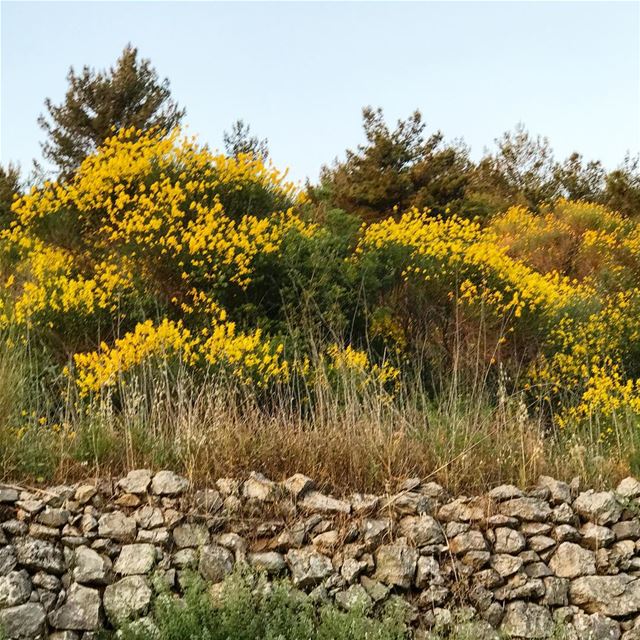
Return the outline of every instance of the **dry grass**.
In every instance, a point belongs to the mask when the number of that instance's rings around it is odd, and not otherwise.
[[[182,372],[170,378],[170,372],[155,370],[116,391],[116,404],[110,396],[97,399],[84,411],[75,411],[75,398],[68,397],[62,408],[65,430],[35,427],[17,433],[6,419],[0,427],[0,476],[6,480],[69,481],[90,476],[120,475],[135,467],[168,467],[186,474],[197,485],[205,485],[222,476],[242,476],[255,469],[276,480],[300,471],[312,477],[325,488],[342,494],[351,491],[391,491],[402,479],[415,476],[440,482],[455,493],[475,493],[504,482],[531,486],[542,473],[569,480],[576,475],[592,487],[611,485],[629,472],[636,453],[635,429],[628,428],[610,443],[601,442],[597,431],[570,435],[547,433],[533,410],[524,406],[522,396],[509,397],[502,393],[497,402],[481,392],[453,389],[431,402],[423,389],[416,388],[391,397],[380,389],[360,389],[353,380],[342,380],[339,391],[325,381],[318,381],[313,389],[282,389],[266,401],[223,380],[195,381]],[[291,401],[302,396],[310,400],[305,404]]]

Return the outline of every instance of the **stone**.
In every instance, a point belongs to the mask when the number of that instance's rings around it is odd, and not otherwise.
[[[273,501],[276,496],[276,491],[277,485],[260,473],[252,472],[247,481],[245,481],[242,487],[242,494],[244,498],[261,502],[266,502]]]
[[[23,571],[10,571],[7,575],[0,577],[0,609],[10,607],[26,603],[32,592],[31,583],[27,574]]]
[[[75,550],[73,576],[76,582],[87,585],[102,585],[107,584],[111,571],[111,562],[108,558],[97,553],[96,551],[85,546],[81,546]]]
[[[370,494],[365,494],[357,493],[350,495],[349,500],[354,514],[359,516],[364,515],[368,515],[374,512],[378,507],[380,503],[380,497]]]
[[[414,579],[419,555],[417,550],[397,542],[396,543],[379,547],[375,553],[376,568],[375,579],[384,583],[390,586],[397,586],[403,589],[409,589]]]
[[[189,568],[193,569],[197,567],[198,561],[198,554],[196,550],[191,548],[186,548],[177,551],[173,554],[172,565],[180,569]]]
[[[582,537],[582,544],[593,550],[610,546],[615,541],[616,537],[612,529],[589,522],[583,525],[580,529],[580,533]]]
[[[518,488],[513,485],[506,484],[495,487],[488,492],[488,497],[497,502],[501,502],[512,499],[523,497],[523,492]]]
[[[145,505],[136,510],[133,517],[140,527],[146,529],[151,529],[161,527],[165,524],[164,517],[161,509],[149,505]]]
[[[435,558],[428,556],[420,556],[417,561],[417,564],[415,578],[415,586],[419,589],[423,589],[432,584],[440,585],[443,584],[444,580],[440,570],[440,566],[438,562]]]
[[[74,495],[74,499],[81,505],[85,505],[96,495],[97,491],[94,485],[86,484],[77,487]]]
[[[577,497],[573,504],[574,510],[582,517],[599,525],[606,525],[613,524],[619,520],[622,512],[622,508],[616,497],[615,493],[611,491],[605,492],[595,492],[591,490],[582,493]]]
[[[363,538],[365,542],[372,546],[378,546],[389,537],[391,533],[392,523],[391,519],[368,519],[364,521],[363,530]]]
[[[220,492],[212,489],[197,490],[194,496],[194,504],[199,510],[209,514],[217,513],[223,506],[223,500]]]
[[[584,549],[575,543],[567,542],[563,542],[557,549],[549,561],[549,566],[556,576],[566,578],[574,578],[596,574],[595,557],[591,551]]]
[[[399,523],[399,531],[401,535],[406,537],[411,543],[418,547],[429,545],[443,544],[445,540],[442,530],[439,524],[433,517],[426,515],[418,516],[405,516]]]
[[[156,560],[156,552],[155,548],[152,544],[144,543],[137,543],[123,546],[118,558],[115,563],[114,568],[115,573],[126,576],[148,574],[152,569]]]
[[[98,590],[90,588],[75,583],[70,586],[64,604],[49,614],[49,622],[55,629],[92,631],[100,629],[100,619],[101,599]]]
[[[516,556],[505,554],[496,554],[490,557],[490,565],[502,578],[507,577],[519,572],[524,563],[522,559]]]
[[[634,499],[640,497],[640,481],[632,477],[627,477],[620,482],[616,490],[616,493],[626,499]]]
[[[517,518],[522,521],[545,522],[550,518],[551,512],[551,508],[544,500],[528,497],[522,497],[509,500],[500,504],[500,513],[507,516]]]
[[[234,557],[232,553],[224,547],[217,545],[206,545],[201,548],[198,569],[203,578],[208,581],[214,583],[221,582],[226,576],[232,572],[234,564]]]
[[[504,527],[500,527],[495,530],[495,541],[493,545],[495,553],[502,553],[513,554],[518,553],[524,549],[526,545],[525,538],[518,531]]]
[[[209,543],[210,537],[208,529],[204,524],[184,524],[176,527],[173,531],[174,542],[178,548],[197,547],[202,546]]]
[[[386,512],[391,511],[397,515],[417,515],[431,512],[435,505],[433,500],[427,496],[421,493],[412,491],[403,491],[384,500],[382,504],[381,509]]]
[[[621,636],[620,625],[615,621],[598,613],[590,615],[579,613],[572,618],[572,625],[578,634],[578,638],[583,638],[591,640],[618,640]]]
[[[37,521],[42,524],[49,527],[61,527],[67,523],[71,515],[69,511],[65,509],[47,507],[44,510],[40,512],[36,518]]]
[[[483,534],[479,531],[472,530],[457,536],[449,541],[449,550],[453,553],[459,555],[467,553],[471,551],[485,551],[487,548],[487,544]]]
[[[635,540],[640,538],[640,520],[628,520],[626,521],[621,521],[613,525],[612,529],[617,541],[618,540],[624,540],[631,539]]]
[[[578,606],[588,613],[597,613],[615,617],[626,616],[640,612],[640,579],[623,574],[612,576],[593,576],[581,577],[572,581],[569,587],[569,597],[571,603]]]
[[[548,606],[568,606],[568,592],[569,580],[567,579],[555,577],[545,577],[543,581],[545,588],[545,593],[543,603]]]
[[[0,609],[0,626],[7,638],[12,639],[22,638],[27,639],[42,637],[45,631],[46,621],[45,611],[43,607],[40,603],[28,602],[17,606],[4,609]]]
[[[130,471],[124,478],[118,481],[118,487],[122,489],[125,493],[139,495],[146,494],[151,483],[151,471],[147,469],[138,469]]]
[[[300,473],[296,473],[282,482],[282,485],[288,493],[289,492],[294,499],[297,499],[305,493],[311,490],[315,487],[314,481],[310,478]]]
[[[534,551],[538,553],[542,553],[542,552],[552,548],[556,546],[556,541],[552,538],[548,536],[544,535],[535,535],[528,539],[527,543],[529,548]]]
[[[152,492],[156,495],[165,496],[178,496],[185,492],[189,487],[189,483],[187,479],[172,472],[173,471],[164,470],[159,472],[153,477],[151,485]]]
[[[270,575],[274,575],[279,574],[285,571],[287,567],[284,557],[281,553],[270,551],[264,552],[250,553],[247,558],[249,565],[258,571],[263,571]]]
[[[336,605],[347,611],[356,610],[367,610],[372,606],[373,602],[371,597],[363,586],[359,584],[353,584],[345,591],[340,591],[335,596]]]
[[[538,480],[538,486],[543,487],[549,490],[552,502],[557,505],[571,502],[571,491],[570,487],[567,483],[560,481],[548,476],[540,476]]]
[[[29,569],[37,571],[41,570],[56,574],[62,574],[65,569],[65,564],[63,555],[61,550],[51,542],[29,538],[23,538],[15,541],[16,556],[19,564]]]
[[[102,515],[99,519],[98,524],[98,532],[101,537],[110,538],[122,542],[134,542],[136,535],[136,520],[127,516],[122,511],[113,511]]]
[[[301,588],[313,587],[319,584],[333,573],[333,568],[330,558],[318,552],[312,547],[306,547],[301,549],[295,549],[291,550],[286,554],[285,559],[291,571],[293,584]]]
[[[3,547],[0,547],[0,576],[6,575],[14,569],[17,563],[17,559],[15,553],[15,549],[11,546],[7,546]]]
[[[386,586],[380,582],[365,575],[360,577],[360,582],[372,599],[376,603],[386,599],[390,591],[389,587]]]
[[[581,536],[579,532],[576,528],[572,526],[567,524],[556,526],[553,532],[553,536],[558,543],[567,542],[578,542],[581,540]]]
[[[4,485],[0,484],[0,504],[14,503],[18,501],[19,497],[18,491],[14,488]]]
[[[545,607],[532,603],[520,601],[517,601],[507,604],[500,629],[505,635],[526,639],[540,639],[552,637],[555,625],[549,611]]]
[[[333,514],[336,513],[349,514],[352,506],[348,503],[323,494],[317,491],[310,491],[301,498],[298,503],[302,508],[311,513]]]
[[[354,558],[346,558],[343,562],[340,573],[347,583],[348,584],[354,583],[363,572],[365,572],[368,567],[368,563],[363,560],[361,561]]]
[[[104,591],[103,604],[108,619],[114,625],[139,617],[147,611],[151,603],[152,591],[146,578],[136,575],[125,577],[113,584],[107,586]]]
[[[468,498],[460,497],[442,506],[439,510],[437,516],[438,520],[442,522],[463,522],[480,521],[486,519],[491,509],[492,501],[487,497]]]

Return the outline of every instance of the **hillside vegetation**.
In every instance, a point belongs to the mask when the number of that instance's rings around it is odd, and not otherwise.
[[[128,128],[113,134],[68,178],[38,184],[15,199],[2,230],[1,245],[0,477],[68,477],[87,465],[109,472],[133,466],[174,464],[198,480],[256,468],[274,477],[301,470],[331,485],[373,488],[404,475],[434,476],[450,485],[471,490],[504,480],[526,483],[543,470],[565,478],[576,474],[602,485],[638,468],[638,416],[640,412],[640,228],[634,218],[586,200],[553,199],[534,208],[516,204],[479,217],[463,208],[395,208],[389,215],[368,221],[332,206],[313,189],[300,189],[258,154],[217,155],[180,133]]]

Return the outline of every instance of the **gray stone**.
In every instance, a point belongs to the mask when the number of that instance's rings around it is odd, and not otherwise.
[[[282,482],[283,487],[296,499],[305,493],[311,490],[316,486],[314,482],[311,478],[299,473],[297,473]]]
[[[14,488],[4,485],[0,484],[0,503],[14,503],[18,501],[19,495],[18,491]]]
[[[528,497],[523,497],[506,501],[500,504],[500,513],[507,516],[517,518],[524,521],[543,522],[547,521],[550,517],[551,513],[551,509],[547,502],[540,499]]]
[[[152,544],[144,543],[137,543],[123,546],[119,556],[114,566],[115,573],[126,576],[133,575],[141,575],[149,573],[152,569],[156,560],[156,553],[155,548]]]
[[[553,504],[571,503],[571,490],[568,484],[554,479],[554,478],[547,476],[540,476],[538,480],[538,485],[549,490]]]
[[[36,520],[43,525],[50,527],[61,527],[67,523],[71,515],[69,511],[65,509],[47,507],[37,515]]]
[[[134,542],[136,535],[136,521],[132,518],[126,516],[121,510],[102,514],[98,522],[98,532],[100,536],[113,539],[122,542]]]
[[[336,499],[330,496],[327,496],[317,491],[310,491],[303,496],[299,501],[299,505],[308,512],[313,513],[333,514],[338,513],[349,514],[351,510],[351,505],[344,501]]]
[[[516,530],[504,527],[500,527],[495,530],[495,541],[493,546],[496,553],[502,553],[513,554],[518,553],[524,549],[526,544],[524,536]]]
[[[375,579],[380,581],[390,586],[397,586],[404,589],[409,589],[414,579],[419,554],[417,550],[397,542],[394,544],[380,546],[375,553],[376,566]]]
[[[263,571],[271,575],[282,573],[287,567],[285,560],[283,555],[277,552],[267,552],[248,553],[248,561],[251,566],[258,571]]]
[[[567,579],[555,577],[545,577],[543,581],[545,588],[545,593],[543,603],[548,606],[568,606],[568,592],[569,580]]]
[[[614,492],[601,492],[597,493],[591,490],[582,493],[577,497],[573,504],[574,510],[581,516],[599,525],[608,525],[617,522],[620,518],[622,511],[621,505],[618,501]]]
[[[92,549],[83,546],[75,549],[73,576],[77,583],[91,585],[102,585],[107,584],[111,570],[111,562],[108,558],[101,555]]]
[[[109,620],[112,624],[116,625],[128,620],[139,617],[147,611],[151,602],[152,592],[147,580],[142,576],[128,576],[113,584],[109,585],[105,588],[103,599],[104,609]]]
[[[362,528],[364,529],[363,536],[365,542],[372,546],[378,546],[389,537],[391,533],[392,521],[389,519],[366,519]]]
[[[636,479],[632,477],[627,477],[620,482],[616,490],[619,495],[626,499],[632,499],[640,497],[640,482]]]
[[[523,497],[523,492],[518,488],[513,485],[505,484],[491,489],[488,493],[488,497],[497,502],[502,502],[506,500]]]
[[[588,613],[600,613],[607,616],[626,616],[640,612],[640,580],[624,574],[612,576],[591,576],[579,578],[571,582],[569,589],[569,595],[571,603],[580,607]]]
[[[291,571],[292,576],[292,580],[295,586],[302,588],[314,587],[332,574],[333,568],[330,558],[318,552],[312,547],[307,547],[300,549],[294,549],[289,551],[285,557],[287,563]]]
[[[439,524],[433,517],[426,515],[418,516],[407,516],[402,519],[399,524],[399,531],[401,535],[406,537],[413,544],[418,547],[423,547],[427,545],[432,545],[443,544],[445,540],[442,530]]]
[[[439,585],[443,585],[444,579],[440,570],[440,566],[438,562],[435,558],[428,556],[421,556],[418,558],[415,577],[415,586],[419,589],[423,589],[432,584]]]
[[[176,527],[173,531],[174,542],[178,548],[197,547],[202,546],[209,543],[210,537],[207,527],[203,524],[184,524]]]
[[[152,529],[164,526],[164,517],[162,512],[159,508],[149,505],[145,505],[137,510],[133,515],[134,518],[140,527],[146,529]]]
[[[244,498],[261,502],[267,502],[275,500],[277,489],[277,485],[260,473],[252,472],[247,481],[245,481],[242,487],[242,493]]]
[[[579,639],[598,640],[618,640],[621,636],[620,625],[615,621],[598,613],[590,615],[579,613],[573,617],[572,624],[576,631]]]
[[[15,542],[16,556],[19,564],[29,569],[37,571],[41,570],[56,574],[62,574],[65,568],[65,564],[62,551],[51,542],[28,538],[23,538]]]
[[[467,553],[471,551],[485,551],[487,548],[487,544],[483,534],[479,531],[472,530],[459,535],[449,541],[449,550],[453,553],[459,555]]]
[[[129,472],[126,477],[122,478],[118,483],[118,486],[126,493],[139,495],[146,493],[151,483],[151,471],[147,469],[137,469]]]
[[[354,583],[362,573],[366,571],[368,567],[368,563],[364,560],[358,560],[354,558],[346,558],[343,562],[340,573],[347,583],[348,584]]]
[[[627,520],[616,523],[612,527],[612,528],[617,540],[637,539],[640,538],[640,520]]]
[[[613,531],[606,527],[589,522],[581,527],[580,531],[583,545],[588,547],[593,550],[610,546],[615,541],[616,537]]]
[[[548,638],[552,636],[554,632],[554,624],[550,612],[545,607],[532,603],[517,601],[508,604],[500,628],[502,632],[510,636],[528,639],[539,639]]]
[[[70,586],[64,604],[49,614],[49,622],[55,629],[70,630],[81,630],[90,631],[100,629],[100,615],[101,601],[99,591],[75,583]]]
[[[217,513],[223,506],[223,500],[220,492],[212,489],[197,490],[194,496],[194,504],[199,510],[209,514]]]
[[[11,546],[7,546],[3,547],[0,547],[0,576],[4,576],[10,572],[16,567],[17,561],[15,553],[15,549]]]
[[[29,599],[32,590],[31,583],[27,574],[23,571],[13,571],[4,576],[0,577],[0,609],[4,608],[11,607],[25,603]]]
[[[24,638],[30,640],[34,638],[40,637],[44,634],[46,621],[45,612],[43,607],[40,603],[28,602],[17,606],[0,610],[0,628],[2,628],[7,638],[12,639]]]
[[[556,576],[566,578],[576,578],[582,576],[592,575],[596,573],[595,558],[594,554],[574,543],[568,542],[563,542],[557,549],[549,562],[549,566]]]
[[[491,556],[490,561],[491,567],[502,577],[507,577],[519,572],[524,563],[522,559],[516,556],[505,554],[496,554]]]
[[[360,582],[372,599],[376,603],[386,599],[390,591],[389,587],[386,586],[380,582],[365,575],[360,577]]]
[[[363,586],[359,584],[353,584],[345,591],[340,591],[335,596],[336,605],[347,611],[358,610],[366,611],[372,606],[373,602],[371,597]]]
[[[213,583],[221,582],[226,576],[232,572],[234,564],[234,557],[232,553],[224,547],[216,545],[206,545],[201,548],[198,569],[203,578]]]
[[[157,495],[166,496],[176,496],[185,492],[189,488],[189,483],[187,479],[172,472],[173,471],[164,470],[157,473],[153,478],[151,485],[152,492]]]

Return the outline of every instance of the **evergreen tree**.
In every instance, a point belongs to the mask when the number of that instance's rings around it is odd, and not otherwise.
[[[55,106],[49,98],[45,102],[48,115],[40,115],[39,124],[48,136],[42,146],[44,157],[58,167],[62,178],[69,177],[77,168],[85,157],[94,151],[116,129],[132,127],[143,130],[155,127],[169,131],[180,122],[185,112],[172,100],[167,79],[160,81],[157,73],[148,59],[138,59],[138,50],[128,44],[115,66],[106,71],[97,71],[86,66],[77,74],[72,67],[68,75],[69,86],[63,102]]]
[[[6,167],[0,166],[0,229],[7,228],[12,217],[10,209],[15,196],[20,194],[21,190],[20,179],[20,171],[18,167],[10,163]]]
[[[267,139],[260,139],[256,136],[252,136],[250,125],[246,124],[242,119],[238,119],[232,126],[231,131],[224,131],[223,136],[223,141],[227,155],[236,157],[240,154],[251,154],[256,158],[267,159],[269,154]]]

